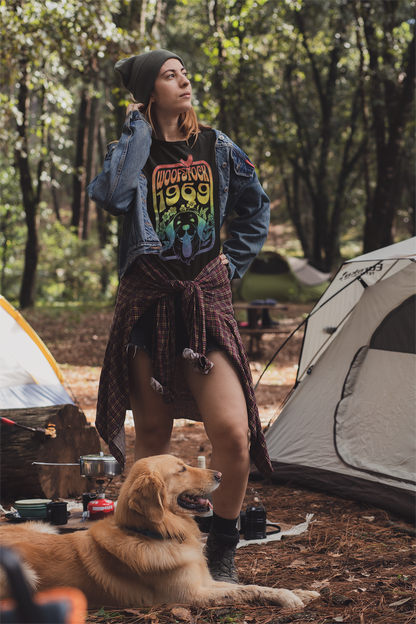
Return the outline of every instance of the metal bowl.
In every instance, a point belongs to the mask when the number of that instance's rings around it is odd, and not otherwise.
[[[115,458],[111,455],[105,455],[101,452],[100,454],[94,454],[81,456],[79,460],[80,464],[80,471],[82,476],[96,478],[112,478],[121,474],[121,466]]]

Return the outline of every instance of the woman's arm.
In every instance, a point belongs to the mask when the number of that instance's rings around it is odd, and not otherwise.
[[[126,119],[119,142],[110,144],[101,173],[95,177],[87,189],[90,198],[101,208],[116,216],[128,212],[137,189],[141,172],[148,158],[151,144],[151,127],[139,111],[140,103],[128,106]]]
[[[245,162],[245,167],[251,167],[251,176],[241,192],[237,197],[236,202],[232,201],[233,197],[231,183],[229,198],[233,204],[231,208],[238,214],[231,222],[228,229],[231,238],[227,239],[223,246],[223,252],[228,256],[230,278],[241,278],[263,246],[267,237],[270,220],[270,202],[260,183],[254,170],[254,166]]]

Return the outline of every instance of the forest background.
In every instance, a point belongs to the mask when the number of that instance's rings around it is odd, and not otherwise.
[[[77,304],[112,305],[118,285],[117,260],[121,222],[95,207],[84,190],[101,168],[108,143],[119,138],[129,98],[113,68],[117,60],[158,47],[170,49],[183,58],[193,84],[193,104],[201,121],[221,129],[248,153],[271,200],[272,224],[283,224],[288,234],[287,252],[308,258],[319,269],[330,272],[343,258],[376,249],[415,234],[415,128],[414,105],[415,67],[415,1],[402,0],[58,0],[0,0],[2,54],[0,81],[1,190],[0,213],[0,292],[20,308]],[[282,252],[270,238],[267,244]]]

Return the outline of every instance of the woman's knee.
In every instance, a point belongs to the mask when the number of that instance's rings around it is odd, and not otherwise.
[[[214,450],[230,454],[236,461],[246,459],[249,453],[250,435],[248,427],[240,427],[231,426],[227,427],[223,427],[212,435],[210,440]]]
[[[156,420],[148,419],[134,418],[135,424],[136,436],[147,438],[158,439],[165,441],[169,439],[172,433],[173,421],[168,419],[164,420]]]

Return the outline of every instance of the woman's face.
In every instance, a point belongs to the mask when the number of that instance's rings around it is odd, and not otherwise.
[[[155,83],[151,97],[156,113],[164,115],[179,115],[191,108],[191,100],[192,92],[190,82],[186,76],[186,71],[179,60],[172,58],[165,62],[161,68]]]

